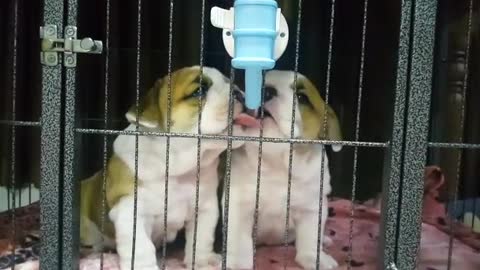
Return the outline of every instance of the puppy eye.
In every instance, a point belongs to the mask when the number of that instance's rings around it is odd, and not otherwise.
[[[189,96],[193,98],[194,97],[196,98],[203,97],[205,96],[209,89],[209,84],[204,79],[201,84],[201,85]]]
[[[277,90],[274,88],[270,86],[265,86],[264,89],[264,102],[268,102],[269,101],[276,96],[277,96]]]
[[[297,92],[297,98],[299,103],[302,104],[308,104],[309,102],[308,96],[303,93],[299,92],[298,94]]]

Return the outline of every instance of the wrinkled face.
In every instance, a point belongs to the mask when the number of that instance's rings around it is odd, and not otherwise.
[[[316,139],[321,138],[340,139],[341,136],[337,118],[332,109],[328,106],[324,102],[315,86],[304,76],[298,73],[296,84],[297,93],[295,96],[294,71],[287,71],[273,70],[266,73],[265,78],[264,117],[264,129],[267,133],[272,130],[277,130],[283,137],[287,138],[291,136],[292,124],[292,114],[293,98],[296,98],[296,108],[294,130],[294,138]],[[328,114],[328,124],[327,126],[328,136],[325,136],[324,122],[325,112]],[[328,111],[324,111],[326,105]]]
[[[228,114],[230,90],[230,82],[224,75],[214,68],[204,67],[202,76],[198,66],[194,66],[180,69],[172,73],[170,83],[168,75],[158,80],[155,84],[140,101],[139,112],[139,125],[147,128],[158,129],[165,131],[167,130],[167,120],[169,99],[169,86],[171,91],[170,132],[197,133],[198,128],[199,112],[201,112],[201,132],[205,134],[218,134],[223,132],[227,129],[228,121]],[[126,115],[130,123],[136,123],[136,109],[134,105]],[[240,112],[242,105],[236,100],[234,100],[234,116]]]

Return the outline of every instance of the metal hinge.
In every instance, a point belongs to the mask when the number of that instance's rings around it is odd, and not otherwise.
[[[40,58],[41,56],[41,63],[48,66],[56,66],[59,62],[59,53],[64,53],[63,62],[65,67],[75,67],[77,62],[76,53],[97,54],[101,54],[103,49],[103,45],[102,41],[94,40],[90,38],[84,38],[80,40],[77,39],[77,27],[73,26],[66,26],[63,39],[58,37],[57,25],[46,25],[41,27],[40,26],[41,49]]]

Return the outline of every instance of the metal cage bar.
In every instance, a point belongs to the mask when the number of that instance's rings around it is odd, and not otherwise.
[[[15,188],[16,184],[16,144],[17,146],[16,137],[16,130],[17,126],[11,124],[10,128],[11,142],[10,158],[11,156],[10,173],[10,188],[7,187],[8,197],[7,202],[11,212],[11,229],[13,244],[11,248],[12,250],[13,256],[15,256],[15,247],[16,249],[15,241],[17,233],[16,224],[16,213],[15,211],[17,206],[16,197],[16,192]],[[11,118],[14,123],[17,117],[16,107],[17,81],[17,58],[18,26],[18,1],[13,1],[12,9],[13,17],[12,45],[11,70],[11,75],[12,81],[11,88],[12,92],[11,105]],[[10,206],[10,189],[13,191],[11,197],[11,209]],[[20,206],[21,204],[21,192],[19,192]],[[15,266],[15,261],[12,268],[12,270]]]
[[[135,58],[135,107],[136,113],[135,126],[135,130],[139,131],[140,126],[139,123],[140,112],[139,114],[140,91],[141,77],[140,73],[141,57],[141,46],[142,24],[142,0],[137,0],[136,21],[136,35]],[[135,148],[134,179],[134,200],[132,217],[133,221],[132,239],[131,256],[131,269],[133,270],[135,267],[135,258],[137,229],[138,207],[138,185],[139,177],[138,179],[139,171],[139,137],[137,134],[135,137]],[[164,265],[166,265],[162,263],[162,270]],[[165,224],[166,227],[166,221]]]
[[[221,249],[222,257],[222,263],[221,270],[227,270],[227,254],[228,232],[229,211],[230,191],[231,172],[232,152],[232,139],[228,137],[227,141],[226,158],[226,170],[224,178],[223,197],[224,209],[222,209],[223,218],[222,225],[222,245]],[[234,95],[233,97],[234,87],[233,83],[235,80],[235,71],[233,67],[230,67],[230,85],[229,104],[228,117],[229,121],[228,126],[227,133],[229,137],[233,135],[233,125],[232,121],[233,117],[233,111]]]
[[[298,3],[297,20],[296,27],[295,48],[294,69],[294,74],[292,106],[291,114],[292,120],[290,126],[290,135],[289,139],[294,139],[295,121],[297,101],[297,97],[296,99],[298,88],[297,90],[298,73],[300,53],[300,42],[302,23],[302,0],[299,0]],[[285,225],[284,238],[283,244],[285,248],[285,256],[289,245],[288,241],[289,237],[289,225],[291,212],[290,203],[291,203],[293,167],[294,149],[294,145],[291,141],[289,144],[289,150],[287,182],[286,203]],[[335,4],[335,0],[332,3],[332,14],[334,10]],[[287,260],[284,260],[284,270],[287,266]],[[319,262],[319,258],[317,258],[316,262],[317,266]],[[333,25],[334,16],[332,15],[332,23]],[[318,218],[321,219],[321,213]],[[332,43],[330,40],[330,47]],[[328,93],[328,87],[327,89],[327,95]],[[320,205],[322,200],[320,199]],[[323,175],[320,177],[323,178]],[[322,153],[323,155],[323,148]],[[328,98],[327,101],[328,104]],[[323,169],[323,163],[322,166]]]
[[[256,265],[257,261],[257,247],[258,223],[260,202],[261,186],[261,175],[262,163],[263,147],[263,143],[262,139],[264,135],[264,122],[265,110],[264,106],[265,102],[265,83],[263,79],[262,86],[262,90],[260,113],[260,127],[259,136],[260,140],[258,143],[258,148],[257,171],[256,181],[255,198],[255,204],[253,220],[253,230],[252,234],[253,250],[253,270],[257,269]],[[263,78],[265,78],[265,70],[263,73]]]
[[[61,221],[60,179],[61,171],[60,165],[61,155],[61,94],[63,83],[62,68],[61,64],[56,66],[42,66],[42,96],[41,123],[41,179],[40,184],[41,190],[40,195],[41,237],[40,268],[50,270],[61,269],[61,262],[60,258],[61,250],[61,233],[60,235]],[[44,25],[49,24],[56,25],[59,34],[63,34],[64,4],[64,0],[44,0]]]
[[[429,0],[417,0],[413,6],[410,63],[408,87],[409,87],[404,150],[404,159],[402,171],[403,176],[401,190],[398,231],[397,256],[397,268],[402,269],[415,269],[418,255],[421,234],[422,208],[424,185],[423,177],[427,154],[427,143],[429,128],[430,101],[431,97],[434,50],[437,2]]]
[[[355,136],[354,140],[359,142],[360,134],[361,115],[362,103],[362,99],[364,79],[365,57],[366,41],[368,18],[368,10],[369,2],[368,0],[364,0],[363,14],[362,23],[362,29],[361,50],[359,72],[359,81],[357,101],[357,108],[355,124]],[[353,246],[353,242],[354,234],[353,236],[354,224],[355,206],[357,185],[358,175],[357,177],[358,157],[358,147],[354,147],[353,167],[352,178],[351,199],[351,203],[349,237],[348,263],[347,267],[350,270],[352,266]]]
[[[330,8],[329,33],[328,42],[328,48],[327,65],[325,87],[325,105],[323,113],[324,115],[324,119],[322,119],[322,128],[324,134],[328,134],[328,115],[329,97],[332,86],[331,79],[332,81],[332,60],[334,52],[334,48],[333,47],[336,21],[336,15],[335,11],[336,7],[336,1],[332,0]],[[321,154],[321,166],[319,180],[319,192],[320,194],[318,204],[319,209],[318,214],[317,240],[316,253],[316,269],[320,269],[320,254],[323,246],[322,240],[326,236],[322,235],[322,222],[324,209],[323,205],[328,203],[327,201],[323,201],[327,196],[323,196],[324,192],[325,162],[326,157],[327,158],[325,147],[322,147]],[[297,45],[295,63],[295,71],[297,74],[299,62],[298,49],[300,40],[297,38]],[[297,90],[296,75],[295,77],[295,93]],[[300,32],[301,23],[298,27],[298,32]],[[295,119],[294,114],[291,119]],[[348,262],[348,267],[350,267],[350,262]],[[301,14],[299,11],[299,20]],[[293,121],[292,123],[292,131],[293,129]],[[324,227],[326,223],[324,222]]]
[[[253,141],[257,142],[259,141],[271,143],[284,143],[307,144],[317,144],[332,145],[347,146],[370,147],[376,147],[383,148],[388,147],[389,143],[387,142],[374,142],[352,141],[317,140],[315,139],[296,139],[272,137],[266,137],[260,138],[256,136],[247,136],[225,135],[195,134],[191,133],[169,132],[140,131],[122,130],[106,130],[96,129],[76,128],[77,132],[81,133],[94,135],[95,134],[104,134],[114,136],[121,135],[136,136],[134,135],[143,136],[153,136],[177,138],[197,138],[199,137],[206,140],[216,140],[225,141],[229,140],[236,141]]]
[[[174,21],[174,0],[169,0],[169,17],[168,40],[168,64],[167,68],[168,74],[168,79],[167,86],[168,90],[167,95],[167,111],[166,132],[170,133],[172,123],[171,119],[172,109],[172,70],[173,41],[174,35],[173,31]],[[162,245],[163,243],[162,252],[162,259],[161,269],[164,270],[166,269],[167,243],[166,234],[167,236],[168,212],[168,197],[169,179],[170,173],[169,169],[170,157],[170,138],[166,138],[166,148],[165,159],[166,163],[165,172],[165,185],[164,212],[163,219],[164,223]]]
[[[103,128],[106,129],[108,128],[109,118],[108,116],[109,112],[109,104],[110,68],[110,35],[111,5],[110,0],[106,0],[105,7],[106,12],[105,17],[105,46],[104,69],[104,103]],[[103,142],[102,171],[102,209],[100,229],[102,235],[105,233],[105,222],[107,202],[107,177],[108,155],[108,139],[106,135],[102,135]],[[100,258],[100,269],[103,270],[104,264],[104,254],[102,251]],[[104,245],[104,238],[102,237],[102,250]]]
[[[463,130],[465,126],[466,97],[469,80],[470,66],[469,64],[471,52],[472,23],[473,13],[473,0],[468,0],[468,19],[466,27],[467,31],[465,38],[466,47],[465,48],[465,69],[463,78],[463,82],[461,96],[461,100],[460,125],[460,129]],[[453,212],[455,213],[457,208],[457,204],[458,194],[459,185],[462,168],[462,160],[465,152],[461,149],[458,153],[457,159],[456,174],[457,176],[455,180],[453,194]],[[449,225],[449,243],[448,262],[447,269],[450,270],[452,262],[454,232],[453,221]],[[463,142],[463,136],[459,137],[459,142]],[[450,208],[449,206],[450,202],[446,206]],[[465,203],[463,203],[463,207],[465,207]],[[451,193],[452,191],[448,192]]]
[[[428,145],[429,147],[434,148],[445,148],[468,149],[480,149],[480,144],[462,143],[449,143],[433,142],[429,142]]]
[[[70,269],[78,269],[79,239],[79,209],[80,185],[76,178],[75,169],[75,162],[78,145],[76,142],[75,128],[76,120],[75,107],[76,109],[76,91],[77,85],[76,76],[77,72],[76,68],[66,68],[64,73],[65,105],[65,110],[63,114],[64,119],[63,156],[63,169],[61,185],[62,207],[62,220],[63,222],[61,230],[61,258],[63,268]],[[78,4],[77,0],[68,0],[66,3],[66,19],[67,25],[77,25],[77,10]],[[72,36],[74,30],[69,28],[64,35]]]
[[[391,263],[395,263],[396,249],[397,225],[399,197],[401,177],[401,168],[403,160],[402,152],[403,148],[405,113],[405,108],[407,92],[407,83],[409,62],[410,46],[411,13],[412,5],[412,1],[402,1],[401,16],[397,65],[393,125],[391,133],[390,145],[387,150],[384,164],[384,176],[382,192],[382,221],[380,225],[381,239],[379,247],[380,258],[378,264],[379,269],[388,269]]]
[[[192,269],[195,269],[196,263],[196,252],[198,228],[198,213],[199,209],[200,189],[200,182],[201,160],[201,137],[197,138],[196,163],[196,179],[195,188],[194,223],[192,247]],[[205,0],[201,0],[201,5],[200,32],[199,48],[200,46],[199,53],[200,78],[199,81],[200,87],[202,87],[203,78],[204,58],[205,42],[204,38],[205,30],[205,11],[206,5]],[[198,109],[199,109],[197,117],[198,121],[197,133],[201,135],[201,127],[202,117],[201,110],[202,98],[201,94],[198,98]]]

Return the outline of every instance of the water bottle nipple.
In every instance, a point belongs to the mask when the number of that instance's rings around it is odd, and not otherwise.
[[[245,87],[246,85],[245,94],[245,104],[248,109],[257,111],[261,104],[261,92],[263,79],[262,72],[262,68],[250,67],[246,68],[245,75]]]

